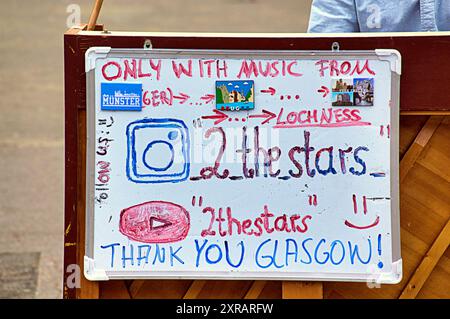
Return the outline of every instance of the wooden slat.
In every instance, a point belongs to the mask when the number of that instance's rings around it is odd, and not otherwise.
[[[100,296],[98,296],[102,299],[130,299],[130,296],[131,297],[125,284],[125,281],[121,280],[109,280],[111,281],[101,282],[100,285]]]
[[[323,284],[320,282],[307,282],[287,281],[282,282],[282,299],[323,299]]]
[[[412,144],[418,134],[429,118],[429,114],[428,116],[400,116],[400,132],[399,141],[400,159],[402,159],[404,155]]]
[[[77,203],[77,221],[78,225],[77,227],[78,231],[77,256],[78,263],[83,270],[84,265],[85,245],[85,210],[86,206],[85,202],[86,184],[86,160],[85,162],[86,154],[86,114],[85,110],[80,110],[78,113],[78,172]],[[85,278],[84,275],[81,275],[81,288],[77,290],[77,297],[83,299],[99,299],[99,286],[98,282],[90,281]]]
[[[423,115],[432,116],[438,116],[442,115],[447,116],[445,115],[450,115],[450,111],[402,111],[401,110],[400,115],[405,116],[419,116]]]
[[[263,289],[258,298],[259,299],[282,299],[282,282],[280,281],[267,281],[266,284]]]
[[[188,289],[191,282],[190,280],[186,280],[164,279],[166,280],[158,279],[149,279],[147,280],[142,280],[143,283],[140,289],[134,291],[132,298],[137,299],[182,299]],[[131,285],[129,289],[131,290]]]
[[[417,163],[419,163],[436,174],[450,182],[450,171],[447,167],[450,162],[450,116],[444,117],[444,119],[438,129],[435,133],[427,146],[427,150],[418,158]],[[450,194],[446,197],[450,198]]]
[[[416,299],[426,299],[430,298],[437,299],[450,299],[450,245],[449,247],[440,259],[431,274],[426,281],[423,286],[419,293],[417,294]]]
[[[241,280],[208,280],[198,295],[198,299],[211,299],[209,298],[218,299],[242,299],[248,291],[253,281]]]
[[[129,290],[129,295],[130,293],[131,298],[135,298],[139,293],[145,282],[145,280],[133,280],[133,281],[130,286],[128,290]]]
[[[415,298],[445,251],[448,247],[450,243],[450,218],[449,220],[439,235],[415,272],[409,281],[399,298],[402,299],[408,299]]]
[[[422,151],[430,139],[433,135],[435,131],[439,126],[443,119],[443,116],[430,116],[430,117],[415,139],[413,143],[406,153],[401,161],[400,166],[400,183],[402,182],[416,162]]]
[[[250,288],[244,297],[244,299],[257,299],[260,295],[264,288],[267,282],[262,280],[255,280],[252,284]]]
[[[436,174],[420,164],[416,164],[416,166],[410,173],[402,185],[401,196],[402,200],[400,208],[401,214],[401,227],[408,231],[427,244],[427,251],[442,229],[450,216],[450,183],[440,176]],[[450,171],[450,166],[445,169]]]
[[[206,283],[206,280],[194,280],[187,291],[183,297],[183,299],[195,299],[199,296],[201,291],[204,287]]]

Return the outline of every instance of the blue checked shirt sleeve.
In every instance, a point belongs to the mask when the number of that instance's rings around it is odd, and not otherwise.
[[[313,0],[310,17],[308,32],[319,33],[355,32],[360,32],[357,17],[356,8],[354,0]]]

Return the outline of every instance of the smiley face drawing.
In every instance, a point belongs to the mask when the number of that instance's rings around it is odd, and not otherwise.
[[[376,216],[376,218],[371,224],[363,225],[357,225],[351,222],[346,219],[344,223],[345,223],[345,225],[351,228],[362,230],[364,229],[368,229],[374,227],[379,224],[380,220],[380,216]],[[352,198],[353,202],[354,214],[358,214],[358,209],[356,199],[356,195],[354,194],[353,193]],[[363,212],[365,216],[367,213],[367,209],[366,196],[363,196]]]

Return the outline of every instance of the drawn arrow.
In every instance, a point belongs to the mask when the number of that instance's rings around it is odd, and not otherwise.
[[[265,93],[270,93],[271,97],[272,96],[276,93],[276,90],[272,87],[267,87],[269,88],[265,90],[261,90],[260,92]]]
[[[228,119],[228,115],[216,109],[214,109],[213,112],[217,114],[215,115],[202,116],[202,119],[215,119],[214,125],[216,125],[227,119]]]
[[[326,97],[328,95],[329,91],[329,89],[327,87],[323,86],[321,86],[321,88],[317,90],[317,92],[321,93],[325,93],[323,95],[323,97]]]
[[[183,100],[179,103],[181,104],[184,104],[190,97],[189,95],[182,93],[180,93],[180,96],[175,96],[174,94],[173,98]]]
[[[276,117],[276,114],[273,113],[264,109],[262,110],[263,114],[254,115],[250,115],[249,118],[265,118],[265,120],[260,123],[263,124],[264,124],[268,122],[272,119]]]
[[[202,97],[201,96],[201,100],[204,100],[206,104],[210,103],[215,97],[215,95],[209,94],[206,95]]]

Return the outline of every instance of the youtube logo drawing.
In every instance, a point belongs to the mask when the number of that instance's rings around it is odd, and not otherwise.
[[[119,230],[122,234],[135,241],[147,243],[167,243],[181,241],[187,236],[190,225],[189,213],[182,207],[174,203],[159,201],[151,201],[124,209],[121,213]]]

